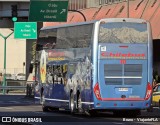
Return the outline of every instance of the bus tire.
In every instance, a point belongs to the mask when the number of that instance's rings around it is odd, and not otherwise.
[[[79,113],[83,112],[82,109],[81,96],[79,91],[77,91],[77,109]]]
[[[73,114],[74,114],[75,110],[74,97],[73,91],[71,91],[70,96],[70,113]]]
[[[43,104],[44,102],[44,94],[43,93],[44,89],[45,88],[41,87],[40,94],[40,104]]]
[[[40,98],[40,104],[42,104],[42,106],[45,102],[44,96],[43,94]]]

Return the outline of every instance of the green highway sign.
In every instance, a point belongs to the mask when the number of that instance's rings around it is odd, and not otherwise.
[[[37,23],[35,22],[15,22],[14,25],[14,38],[23,39],[37,39]]]
[[[30,0],[30,4],[29,17],[29,21],[50,22],[65,22],[67,21],[68,5],[68,0]]]

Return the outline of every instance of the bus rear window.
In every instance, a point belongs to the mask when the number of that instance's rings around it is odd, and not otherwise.
[[[121,84],[128,85],[137,85],[141,84],[142,78],[142,64],[123,64],[125,65],[117,64],[105,64],[104,67],[104,72],[105,84],[108,85],[123,85]]]
[[[99,42],[102,43],[146,43],[147,45],[148,37],[147,28],[147,24],[142,23],[138,23],[122,22],[110,22],[108,23],[100,24],[99,35]]]

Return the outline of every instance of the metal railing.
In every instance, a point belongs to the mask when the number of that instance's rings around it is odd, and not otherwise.
[[[16,93],[20,91],[27,94],[25,95],[28,97],[34,97],[34,86],[35,82],[33,81],[7,81],[5,86],[0,86],[0,92],[1,94],[3,89],[4,94],[3,92],[4,95],[10,93],[8,92],[12,92],[15,93],[16,91]]]
[[[24,70],[25,66],[24,68],[6,68],[6,73],[9,74],[14,75],[12,74],[24,73],[25,75]],[[3,73],[4,73],[4,69],[2,68],[0,68],[0,72]]]
[[[26,86],[0,86],[0,89],[6,89],[4,90],[11,89],[15,89],[13,90],[18,89],[18,90],[21,89],[26,90]]]

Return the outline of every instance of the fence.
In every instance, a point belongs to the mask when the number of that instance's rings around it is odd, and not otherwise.
[[[127,2],[127,0],[69,0],[69,7],[68,5],[69,10],[78,10],[87,8],[96,7],[104,5],[112,4],[116,4],[124,2]]]
[[[10,93],[24,93],[25,94],[26,92],[26,96],[31,97],[35,96],[34,95],[34,86],[35,82],[31,81],[6,81],[6,86],[0,86],[0,93],[4,92],[3,93],[4,95]]]
[[[25,67],[23,68],[8,68],[6,69],[6,73],[13,74],[21,73],[25,73]],[[0,72],[3,73],[4,69],[2,68],[0,68]]]

